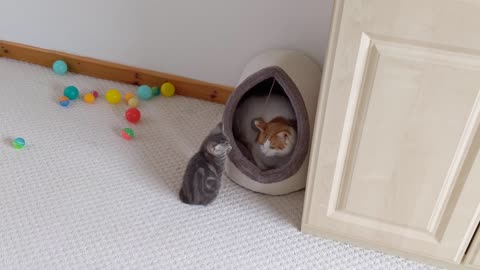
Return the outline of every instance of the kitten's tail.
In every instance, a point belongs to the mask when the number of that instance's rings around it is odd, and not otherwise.
[[[180,199],[183,203],[187,203],[187,198],[186,198],[184,193],[183,188],[182,188],[179,193],[179,197]]]

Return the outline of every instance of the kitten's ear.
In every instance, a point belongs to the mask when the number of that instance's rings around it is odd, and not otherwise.
[[[210,134],[218,134],[223,133],[223,123],[221,122],[217,124],[215,128],[211,130]]]
[[[254,124],[257,129],[263,132],[264,132],[267,127],[267,123],[261,118],[254,120]]]

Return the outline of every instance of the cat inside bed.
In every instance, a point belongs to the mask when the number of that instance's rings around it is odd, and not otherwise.
[[[296,141],[296,120],[293,108],[288,98],[280,85],[271,78],[263,81],[250,90],[242,99],[239,104],[235,113],[233,128],[234,135],[238,145],[244,156],[246,157],[261,170],[268,170],[280,167],[287,163],[295,145]]]

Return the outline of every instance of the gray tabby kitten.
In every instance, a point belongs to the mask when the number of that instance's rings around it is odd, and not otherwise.
[[[224,168],[225,159],[232,148],[227,137],[223,134],[222,127],[222,123],[219,123],[215,129],[213,129],[203,142],[200,149],[191,159],[188,164],[184,175],[182,187],[179,193],[180,200],[186,204],[201,205],[206,205],[212,202],[217,197],[221,184],[221,179]]]

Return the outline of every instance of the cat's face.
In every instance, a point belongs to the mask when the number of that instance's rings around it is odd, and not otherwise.
[[[229,142],[227,141],[224,141],[220,142],[212,142],[207,145],[207,151],[211,154],[216,157],[221,157],[225,156],[230,152],[232,148]]]
[[[224,135],[222,131],[222,126],[219,124],[210,134],[208,138],[208,142],[206,145],[206,151],[212,155],[216,157],[223,157],[225,156],[231,151],[232,147],[227,136]]]
[[[262,151],[266,156],[271,156],[284,155],[290,153],[293,148],[295,137],[295,132],[294,128],[290,125],[288,121],[282,118],[276,118],[271,121],[267,123],[262,119],[258,119],[254,121],[254,124],[259,131],[257,138],[257,143],[259,144]]]
[[[221,143],[223,144],[211,144],[207,151],[211,154],[217,157],[222,157],[227,155],[230,151],[232,149],[230,144],[226,143]]]

